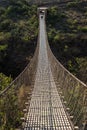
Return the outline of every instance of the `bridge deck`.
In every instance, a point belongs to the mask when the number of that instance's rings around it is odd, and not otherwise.
[[[48,61],[48,57],[47,52],[46,39],[45,24],[44,15],[42,19],[40,15],[39,21],[40,19],[40,37],[39,54],[39,58],[36,75],[35,83],[34,88],[31,99],[29,109],[28,107],[28,112],[26,122],[24,128],[24,130],[73,130],[73,129],[65,111],[59,95],[55,84],[53,76],[51,71],[49,59]]]

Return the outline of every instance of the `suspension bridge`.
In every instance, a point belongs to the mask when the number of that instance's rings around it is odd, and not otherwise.
[[[23,108],[24,115],[25,116],[20,119],[23,121],[21,129],[26,130],[78,130],[87,130],[87,86],[73,75],[61,65],[61,64],[55,57],[51,51],[50,47],[49,46],[47,37],[46,30],[45,18],[46,8],[39,8],[39,12],[41,11],[44,13],[39,13],[39,32],[38,36],[37,47],[33,58],[30,63],[18,77],[4,90],[0,93],[0,103],[2,102],[1,101],[5,102],[0,105],[3,105],[5,107],[9,107],[9,103],[11,99],[11,95],[15,95],[19,98],[16,99],[16,103],[14,102],[15,106],[20,103],[20,98],[19,96],[20,90],[23,86],[24,90],[24,91],[23,95],[21,99],[26,98],[21,103],[25,104],[22,106],[26,108],[24,110]],[[11,109],[10,108],[5,110],[5,112],[9,109],[11,113]],[[2,121],[2,123],[4,122],[5,123],[7,121]],[[2,108],[0,111],[3,111]]]

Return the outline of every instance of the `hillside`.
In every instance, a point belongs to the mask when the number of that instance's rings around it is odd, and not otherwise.
[[[8,5],[5,7],[0,6],[0,71],[6,74],[6,75],[10,75],[10,74],[14,77],[18,75],[24,68],[31,58],[34,51],[36,45],[37,31],[38,24],[37,19],[36,12],[37,14],[37,9],[35,6],[31,6],[31,7],[23,0],[22,1],[18,0],[18,1],[9,0],[9,5]]]
[[[0,80],[4,80],[1,78],[3,74],[5,74],[7,79],[7,76],[14,78],[22,71],[29,62],[31,59],[35,50],[37,40],[38,28],[37,8],[35,5],[29,6],[27,2],[24,0],[3,0],[1,1],[0,2],[0,76]],[[0,86],[2,86],[1,84]]]
[[[30,6],[25,0],[1,0],[0,3],[0,92],[5,89],[16,76],[21,72],[22,72],[25,67],[30,61],[33,56],[36,47],[38,31],[38,26],[37,7],[34,5]],[[0,130],[17,130],[18,128],[21,129],[22,122],[20,119],[23,115],[23,110],[22,112],[24,105],[26,87],[24,91],[23,85],[21,88],[17,90],[18,94],[17,92],[16,94],[16,88],[14,93],[13,88],[10,89],[6,95],[2,99],[0,96]]]
[[[47,24],[48,36],[50,45],[52,50],[54,54],[61,63],[71,72],[75,75],[81,80],[86,83],[87,83],[87,2],[85,1],[81,2],[70,2],[66,4],[62,4],[52,7],[48,10]]]

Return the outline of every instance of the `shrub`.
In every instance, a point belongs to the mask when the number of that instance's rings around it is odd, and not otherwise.
[[[12,78],[10,77],[8,77],[2,73],[0,73],[0,91],[1,91],[7,87],[10,83],[12,80]]]
[[[75,8],[79,6],[78,3],[79,2],[70,2],[68,3],[67,4],[67,8],[71,8],[75,7]]]
[[[82,28],[82,26],[78,26],[78,30],[83,32],[86,33],[87,33],[87,26],[83,26]]]

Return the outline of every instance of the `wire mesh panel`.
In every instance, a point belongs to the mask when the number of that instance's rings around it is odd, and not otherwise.
[[[52,74],[49,60],[48,59],[47,49],[46,40],[45,22],[45,15],[43,15],[43,18],[41,17],[42,15],[39,16],[40,24],[40,35],[39,44],[40,42],[39,49],[38,62],[36,76],[34,87],[31,98],[30,104],[28,109],[26,110],[28,111],[26,115],[26,119],[24,125],[24,130],[72,130],[74,129],[72,124],[66,111],[63,104],[59,94],[57,91],[57,90],[53,75]]]

